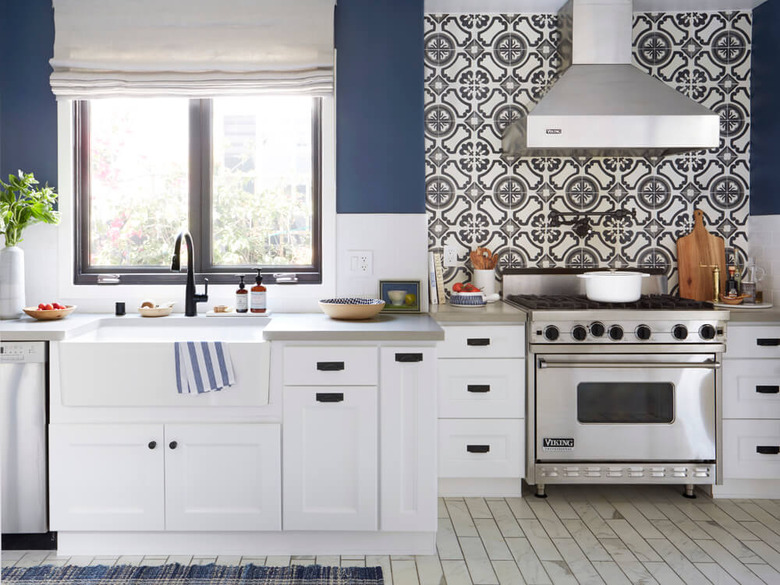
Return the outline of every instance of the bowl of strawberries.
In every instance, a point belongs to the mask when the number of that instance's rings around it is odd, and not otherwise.
[[[23,309],[26,314],[35,319],[40,320],[47,320],[62,319],[71,313],[76,309],[76,305],[62,305],[56,302],[51,303],[40,303],[37,308],[31,307],[27,307]]]

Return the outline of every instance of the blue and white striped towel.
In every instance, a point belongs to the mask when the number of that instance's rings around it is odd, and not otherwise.
[[[232,364],[227,346],[221,342],[175,342],[175,368],[178,393],[202,393],[221,390],[224,386],[232,386],[235,382]]]

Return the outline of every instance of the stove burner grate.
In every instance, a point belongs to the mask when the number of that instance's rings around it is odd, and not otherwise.
[[[709,310],[713,308],[713,303],[688,299],[666,294],[660,295],[644,295],[638,301],[623,303],[612,303],[592,301],[583,295],[507,295],[507,300],[523,308],[535,310],[578,310],[611,309],[660,310]]]

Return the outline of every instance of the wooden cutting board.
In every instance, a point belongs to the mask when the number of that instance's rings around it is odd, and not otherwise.
[[[691,233],[680,238],[677,242],[679,285],[679,293],[681,297],[702,301],[713,301],[713,270],[710,266],[716,265],[720,267],[720,289],[722,293],[727,275],[726,270],[725,247],[723,238],[708,232],[704,225],[702,210],[694,210],[694,227]]]

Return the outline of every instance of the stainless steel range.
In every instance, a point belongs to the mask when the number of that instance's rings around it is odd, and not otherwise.
[[[712,305],[664,294],[665,278],[658,276],[651,278],[641,299],[634,303],[597,303],[579,293],[579,281],[570,270],[532,275],[527,271],[512,271],[504,275],[504,300],[527,312],[528,398],[526,479],[543,497],[546,483],[684,483],[686,495],[693,496],[694,485],[719,483],[717,463],[720,459],[721,354],[725,351],[728,311],[713,310]]]

